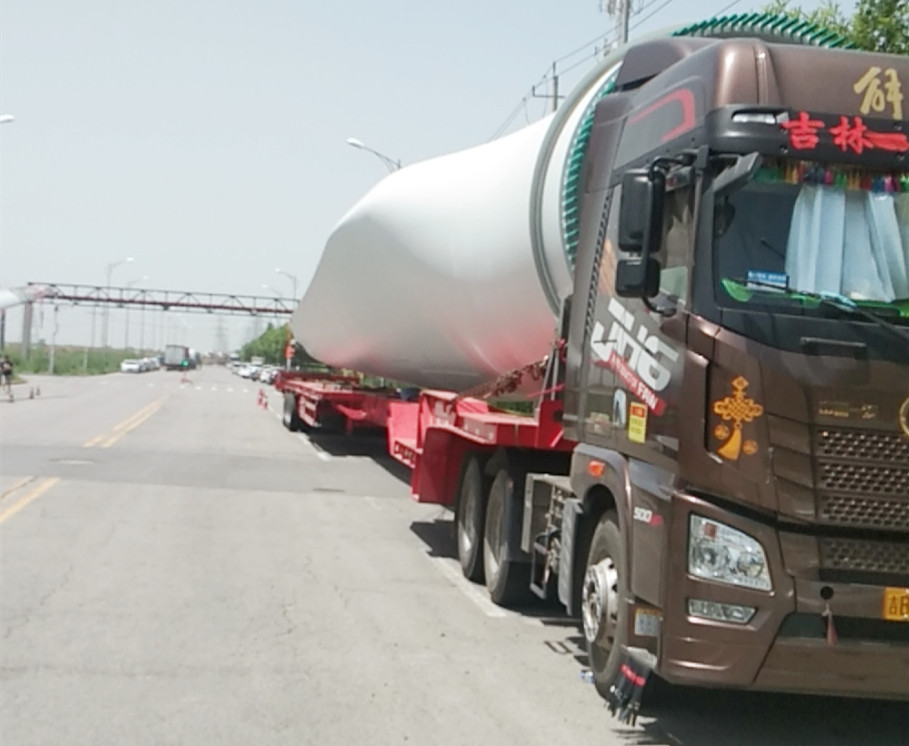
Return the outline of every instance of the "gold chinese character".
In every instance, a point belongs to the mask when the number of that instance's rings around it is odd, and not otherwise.
[[[903,118],[902,107],[903,96],[901,92],[901,85],[896,69],[890,68],[885,73],[887,81],[884,85],[886,92],[887,101],[891,103],[893,108],[893,118],[900,120]]]
[[[896,69],[890,68],[884,71],[879,66],[872,66],[867,71],[852,87],[856,94],[864,94],[859,110],[862,114],[867,115],[873,111],[879,113],[884,112],[888,101],[892,106],[892,114],[894,119],[902,119],[902,106],[903,96],[901,92],[901,84]],[[883,71],[886,81],[882,84],[880,76]]]

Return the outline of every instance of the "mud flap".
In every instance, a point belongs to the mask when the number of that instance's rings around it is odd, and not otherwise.
[[[607,705],[611,714],[621,722],[626,724],[635,725],[640,710],[646,684],[653,667],[655,660],[654,656],[647,651],[639,648],[625,648],[623,660],[610,687],[607,699]]]

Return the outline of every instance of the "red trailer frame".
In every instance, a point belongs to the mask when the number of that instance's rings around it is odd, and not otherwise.
[[[456,500],[464,452],[491,452],[499,448],[511,448],[551,451],[571,451],[576,444],[565,438],[561,424],[562,400],[556,397],[541,397],[532,416],[509,413],[490,405],[487,401],[446,391],[426,390],[420,392],[417,401],[403,400],[395,390],[362,388],[355,377],[281,372],[275,382],[276,390],[294,395],[297,415],[307,428],[331,427],[349,434],[360,427],[385,431],[388,451],[392,457],[412,470],[411,495],[417,502],[453,505]]]

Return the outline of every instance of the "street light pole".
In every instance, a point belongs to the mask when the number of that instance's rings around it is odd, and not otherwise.
[[[125,350],[129,349],[129,313],[130,305],[127,301],[125,308],[125,322],[124,345]],[[149,279],[149,275],[147,275],[140,278],[134,279],[126,283],[127,288],[131,288],[138,282],[143,282]],[[143,313],[144,311],[144,303],[143,305]]]
[[[275,272],[286,276],[291,279],[293,287],[293,298],[295,302],[299,300],[297,293],[297,277],[290,273],[279,268],[276,268]]]
[[[125,259],[113,262],[107,265],[107,282],[106,284],[107,296],[106,300],[109,301],[110,296],[112,273],[116,267],[126,263],[131,263],[133,260],[132,256]],[[110,312],[108,304],[105,309],[104,327],[103,334],[103,346],[106,350],[108,347],[109,322]]]
[[[363,142],[356,138],[351,137],[346,140],[347,144],[355,148],[369,152],[378,157],[388,169],[390,174],[402,168],[402,164],[400,160],[396,160],[370,147],[366,146]]]

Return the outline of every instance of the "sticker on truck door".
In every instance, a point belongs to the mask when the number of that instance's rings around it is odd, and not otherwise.
[[[661,416],[666,408],[666,402],[656,393],[663,391],[670,383],[673,374],[668,366],[678,361],[678,353],[655,334],[651,334],[641,322],[635,324],[635,315],[629,311],[615,298],[610,298],[607,310],[613,319],[608,335],[602,323],[596,321],[591,340],[591,347],[597,365],[611,369],[632,395],[641,400],[654,415]]]

